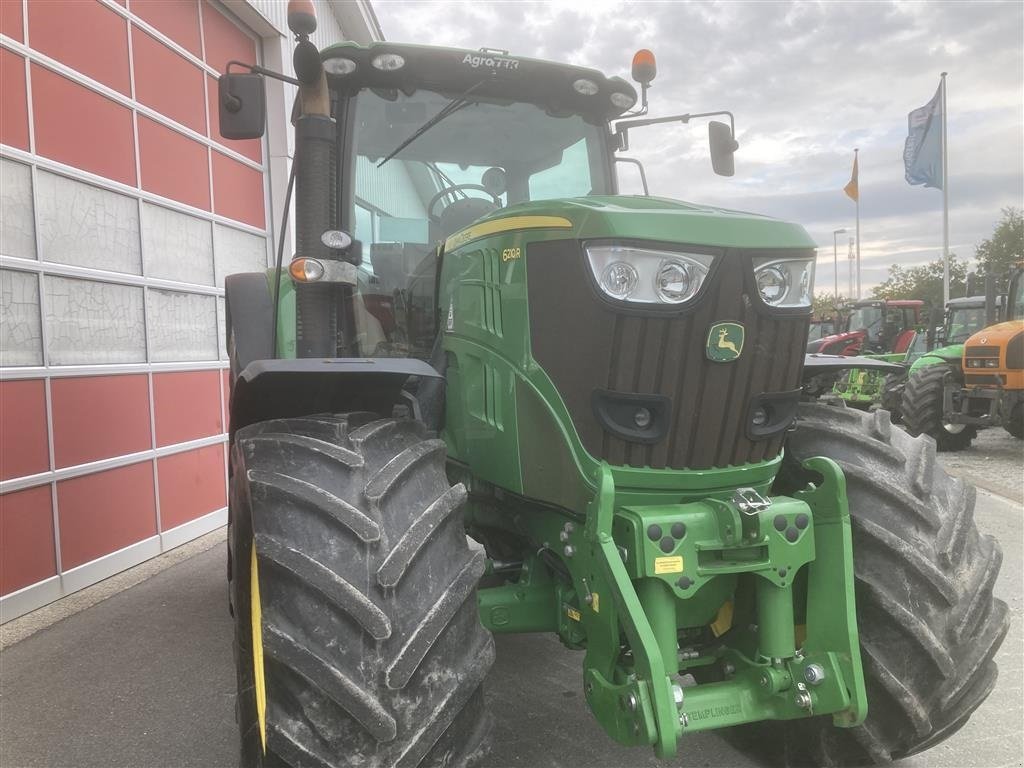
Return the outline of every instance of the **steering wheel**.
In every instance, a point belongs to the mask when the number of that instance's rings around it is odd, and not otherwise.
[[[450,186],[443,189],[433,196],[426,207],[428,218],[432,223],[440,224],[440,214],[434,214],[433,210],[438,201],[450,195],[454,192],[462,190],[477,190],[482,191],[490,195],[497,207],[501,207],[501,200],[500,196],[489,190],[484,186],[480,184],[465,183]]]

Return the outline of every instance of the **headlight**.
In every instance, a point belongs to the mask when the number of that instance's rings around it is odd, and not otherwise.
[[[710,269],[713,259],[710,255],[677,252],[622,245],[592,245],[586,247],[588,261],[595,279],[604,294],[615,300],[651,304],[681,304],[693,298],[698,292]]]
[[[800,307],[809,307],[812,303],[814,268],[814,259],[781,259],[777,257],[760,257],[753,260],[756,284],[762,300],[770,306],[779,308]]]

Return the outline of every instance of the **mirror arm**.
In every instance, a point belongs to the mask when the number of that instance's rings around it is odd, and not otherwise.
[[[677,115],[659,118],[649,118],[614,121],[614,135],[619,138],[619,149],[624,150],[628,149],[628,132],[630,128],[674,122],[688,123],[691,119],[718,116],[728,116],[732,138],[735,140],[734,114],[729,111],[715,111],[713,112],[697,113]]]
[[[288,83],[299,87],[302,84],[297,79],[262,67],[258,65],[253,65],[238,61],[233,60],[228,62],[224,72],[229,73],[233,65],[237,67],[243,68],[254,74],[262,75],[268,77]]]

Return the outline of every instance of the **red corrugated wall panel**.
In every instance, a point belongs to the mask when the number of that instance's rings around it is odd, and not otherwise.
[[[24,42],[22,3],[19,1],[0,0],[0,32],[20,42]]]
[[[202,59],[202,50],[199,25],[199,8],[197,0],[136,0],[130,7],[130,11],[197,57]]]
[[[0,540],[3,544],[3,556],[0,560],[0,594],[7,594],[55,575],[57,571],[56,565],[50,485],[45,485],[0,496]]]
[[[133,28],[132,33],[136,96],[138,101],[198,133],[205,134],[207,129],[205,112],[206,106],[202,72],[180,55],[137,28]]]
[[[131,96],[130,69],[128,51],[127,20],[95,0],[42,0],[29,3],[29,43],[32,48],[126,95]]]
[[[61,559],[63,569],[67,570],[143,540],[156,534],[156,517],[152,463],[148,461],[124,467],[58,482],[57,488]]]
[[[151,445],[148,378],[145,374],[133,375],[57,378],[50,383],[53,413],[53,430],[55,461],[58,468],[75,465],[150,449]]]
[[[156,437],[158,447],[164,446],[219,434],[224,431],[221,415],[220,396],[220,372],[215,370],[208,371],[161,373],[153,375]]]
[[[262,173],[216,151],[212,151],[214,202],[214,211],[219,214],[264,229],[266,225],[264,198],[264,179]]]
[[[224,448],[219,444],[160,458],[158,462],[159,493],[162,530],[166,531],[177,526],[226,506],[226,494],[224,468]]]
[[[12,146],[25,150],[29,150],[29,132],[24,58],[6,49],[0,49],[0,142]]]
[[[246,63],[257,64],[255,42],[233,23],[204,0],[202,4],[202,13],[206,58],[206,62],[219,72],[224,73],[228,61],[237,60]]]
[[[142,187],[149,191],[204,210],[210,210],[208,151],[206,147],[139,114],[138,123]]]
[[[103,96],[38,65],[32,64],[32,95],[36,148],[37,153],[67,164],[132,186],[136,185],[133,128],[130,110]]]
[[[44,382],[39,379],[0,382],[0,464],[0,481],[49,471],[49,456]]]

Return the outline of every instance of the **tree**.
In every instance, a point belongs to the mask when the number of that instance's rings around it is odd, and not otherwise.
[[[997,291],[1006,292],[1008,274],[1024,257],[1024,216],[1019,208],[1007,207],[1002,210],[1002,218],[997,224],[991,237],[981,241],[975,249],[975,257],[978,262],[978,275],[994,274],[997,279]]]
[[[882,299],[922,299],[931,307],[943,307],[943,262],[941,258],[921,266],[905,267],[895,264],[890,266],[887,280],[874,288],[872,297]],[[950,258],[950,297],[960,297],[966,295],[966,285],[967,265],[951,253]]]
[[[841,294],[835,295],[829,292],[823,292],[814,294],[812,316],[816,319],[831,319],[837,314],[838,310],[850,301]]]

